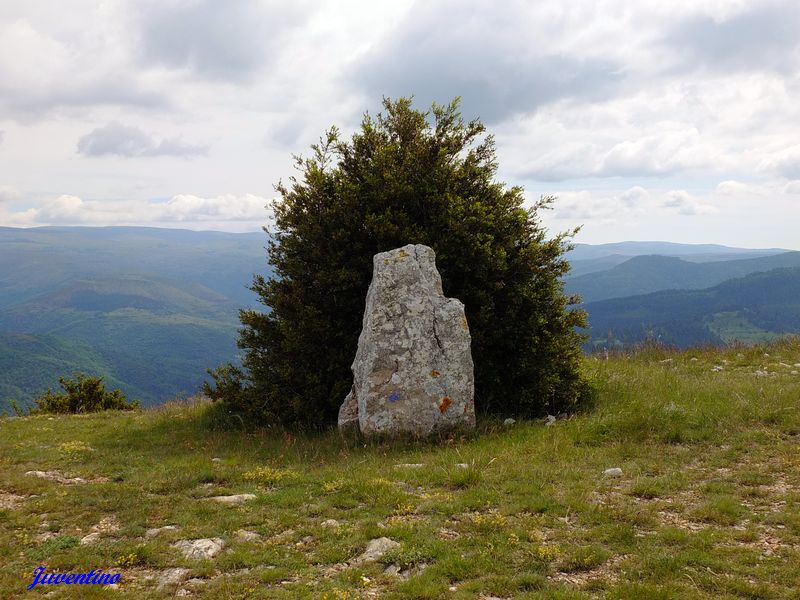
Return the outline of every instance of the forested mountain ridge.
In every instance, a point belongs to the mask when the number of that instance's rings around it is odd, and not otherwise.
[[[724,260],[709,262],[694,262],[675,257],[656,255],[646,255],[634,257],[609,269],[566,279],[565,286],[568,293],[581,295],[583,301],[588,303],[611,298],[617,298],[645,294],[666,289],[700,289],[714,286],[727,280],[747,275],[754,272],[761,272],[784,267],[800,267],[800,252],[788,252],[778,254],[746,259]]]
[[[29,229],[0,228],[0,413],[10,400],[29,401],[48,387],[56,387],[59,376],[80,372],[105,376],[108,384],[147,404],[157,403],[179,394],[192,394],[205,378],[205,369],[237,358],[236,340],[239,308],[257,305],[255,294],[248,289],[254,273],[268,274],[265,249],[266,237],[263,233],[238,234],[130,227],[91,228],[77,227],[52,227]]]
[[[800,333],[800,267],[776,269],[726,281],[714,287],[698,290],[669,290],[644,295],[605,300],[586,304],[585,308],[589,314],[591,340],[586,349],[627,346],[649,340],[685,348],[693,345],[762,342],[793,333]]]

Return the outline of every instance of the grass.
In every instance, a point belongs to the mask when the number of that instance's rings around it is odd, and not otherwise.
[[[49,590],[26,590],[39,563],[66,573],[100,568],[123,574],[118,590],[51,585],[60,598],[96,597],[169,598],[178,592],[200,598],[564,598],[800,598],[800,453],[800,340],[791,340],[760,347],[676,352],[653,348],[626,355],[586,359],[586,369],[599,388],[599,400],[592,412],[546,426],[540,422],[519,422],[509,428],[494,420],[482,420],[476,434],[435,443],[349,443],[334,432],[310,437],[263,431],[248,434],[207,428],[207,404],[176,404],[153,410],[74,416],[10,418],[0,420],[0,598],[37,598]],[[227,548],[213,560],[187,560],[171,545],[181,539],[222,538]],[[355,564],[369,540],[385,536],[401,544],[376,562]],[[68,485],[24,475],[30,470],[53,471],[89,482]],[[190,569],[182,581],[158,588],[152,579],[175,567]],[[239,506],[222,506],[208,497],[252,493],[255,498]],[[101,534],[95,543],[81,545],[80,540],[94,530]],[[604,477],[604,469],[620,466],[623,477]],[[147,529],[175,525],[153,536]]]

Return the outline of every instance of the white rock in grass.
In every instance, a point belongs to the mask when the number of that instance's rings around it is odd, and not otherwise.
[[[161,589],[178,584],[186,580],[190,572],[190,569],[184,568],[170,568],[162,571],[158,574],[156,588]]]
[[[503,421],[503,425],[507,427],[515,424],[516,422],[516,420],[512,418],[507,418]]]
[[[256,499],[256,495],[247,493],[241,494],[222,496],[217,496],[211,497],[208,499],[222,504],[234,506],[243,504],[248,501]]]
[[[401,469],[417,469],[425,467],[425,464],[421,463],[402,463],[398,464],[394,464],[394,468]]]
[[[240,529],[235,532],[235,536],[240,540],[249,542],[258,541],[263,537],[256,532]]]
[[[80,545],[89,545],[97,543],[101,539],[102,534],[98,532],[94,532],[87,535],[80,539]]]
[[[189,559],[199,560],[215,558],[225,547],[225,542],[219,538],[188,540],[182,540],[172,545],[181,552],[184,556]]]
[[[322,528],[323,527],[327,527],[336,528],[340,526],[340,524],[337,520],[333,519],[327,519],[321,523]]]
[[[378,560],[390,550],[400,547],[400,543],[385,537],[370,540],[367,545],[366,549],[359,557],[355,559],[354,564],[358,564],[366,562],[373,562]]]
[[[157,528],[153,528],[146,530],[145,534],[145,538],[150,539],[155,538],[163,532],[172,531],[176,531],[179,527],[172,525],[167,525],[162,527]]]
[[[607,477],[614,478],[623,477],[623,470],[617,466],[613,468],[608,468],[604,470],[603,475]]]

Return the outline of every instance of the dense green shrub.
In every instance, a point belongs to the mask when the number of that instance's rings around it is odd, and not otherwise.
[[[216,385],[205,387],[205,393],[248,421],[317,426],[332,423],[352,381],[350,367],[357,345],[374,254],[413,242],[433,247],[446,295],[464,302],[472,336],[477,411],[502,415],[537,415],[573,409],[588,396],[588,387],[579,372],[581,338],[574,329],[585,324],[584,312],[569,309],[574,300],[565,296],[560,278],[570,268],[563,256],[573,231],[547,239],[538,214],[554,201],[547,196],[525,209],[522,189],[495,181],[497,166],[494,142],[478,119],[465,123],[458,110],[458,100],[423,113],[412,108],[410,99],[384,100],[385,114],[365,115],[358,131],[346,141],[335,127],[314,147],[311,158],[295,157],[300,175],[276,186],[281,196],[274,204],[277,230],[269,244],[269,258],[277,276],[270,280],[256,276],[252,288],[271,311],[242,310],[239,346],[246,351],[242,369],[227,366],[212,372]]]
[[[59,382],[64,392],[54,392],[50,389],[34,400],[36,407],[30,413],[67,413],[71,414],[97,412],[107,410],[131,410],[138,407],[138,402],[127,402],[123,393],[119,390],[107,391],[101,377],[95,377],[77,373],[74,380],[67,379],[63,377],[59,378]]]

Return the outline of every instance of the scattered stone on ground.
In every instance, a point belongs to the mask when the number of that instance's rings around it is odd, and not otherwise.
[[[373,562],[379,560],[387,551],[400,547],[400,543],[397,542],[386,537],[381,537],[369,541],[364,552],[351,563],[355,565],[367,562]]]
[[[274,534],[267,540],[271,543],[285,543],[291,540],[292,537],[296,534],[295,530],[291,529],[287,529],[282,532]]]
[[[411,495],[418,496],[423,496],[425,493],[425,489],[421,486],[413,486],[403,481],[396,481],[395,484],[402,489],[407,493]]]
[[[149,540],[158,536],[163,532],[174,531],[178,530],[178,527],[173,525],[168,525],[160,527],[148,529],[145,533],[145,537]]]
[[[557,419],[554,415],[550,415],[548,414],[545,420],[545,427],[549,427],[555,424]]]
[[[456,463],[454,466],[457,468],[463,469],[467,469],[471,466],[467,463]]]
[[[246,494],[240,494],[210,497],[208,499],[222,504],[235,506],[243,504],[248,501],[256,499],[256,494],[244,493]]]
[[[118,518],[114,515],[105,517],[90,529],[91,532],[104,534],[117,532],[120,528],[120,523]]]
[[[445,297],[433,250],[425,245],[409,245],[373,256],[373,278],[367,294],[362,330],[352,367],[354,384],[339,410],[339,428],[344,431],[356,429],[367,435],[379,433],[427,435],[438,429],[475,428],[474,395],[474,372],[470,346],[471,339],[463,305],[459,300]]]
[[[515,424],[516,422],[516,420],[512,418],[507,418],[503,421],[503,425],[506,426],[510,426]]]
[[[401,469],[415,469],[422,468],[426,466],[424,463],[402,463],[398,464],[394,464],[394,468]]]
[[[446,540],[451,540],[456,539],[460,537],[460,533],[456,531],[450,529],[444,528],[440,528],[438,532],[438,538]]]
[[[205,538],[193,540],[181,540],[172,545],[179,550],[186,558],[198,560],[215,558],[224,548],[226,543],[219,538]]]
[[[707,528],[708,526],[706,523],[691,521],[680,514],[669,510],[665,510],[657,512],[663,524],[692,532],[697,532]]]
[[[191,572],[190,569],[177,567],[178,568],[169,568],[162,571],[156,575],[156,585],[157,589],[163,589],[167,587],[178,585],[186,580]]]
[[[212,462],[217,463],[222,462],[222,459],[218,457],[211,458]]]
[[[623,476],[623,470],[617,466],[612,468],[608,468],[603,471],[603,475],[606,477],[615,478]]]
[[[80,541],[80,545],[89,545],[94,544],[98,542],[102,536],[102,534],[98,532],[94,532],[86,535]]]
[[[107,482],[109,478],[103,477],[97,477],[90,479],[86,479],[79,477],[68,477],[57,471],[44,471],[32,470],[25,473],[26,476],[32,476],[56,482],[63,485],[70,485],[90,483],[98,483]]]
[[[262,539],[262,536],[256,532],[252,531],[248,531],[243,529],[239,529],[234,534],[239,540],[251,542],[254,541],[258,541]]]
[[[402,569],[397,565],[392,564],[387,566],[384,570],[384,574],[402,579],[408,579],[413,575],[417,575],[424,571],[427,567],[427,563],[421,563],[411,568]]]
[[[0,491],[0,509],[13,509],[25,500],[25,497],[11,493]]]
[[[324,527],[336,528],[340,526],[340,524],[337,520],[333,519],[327,519],[321,523],[321,526]]]

